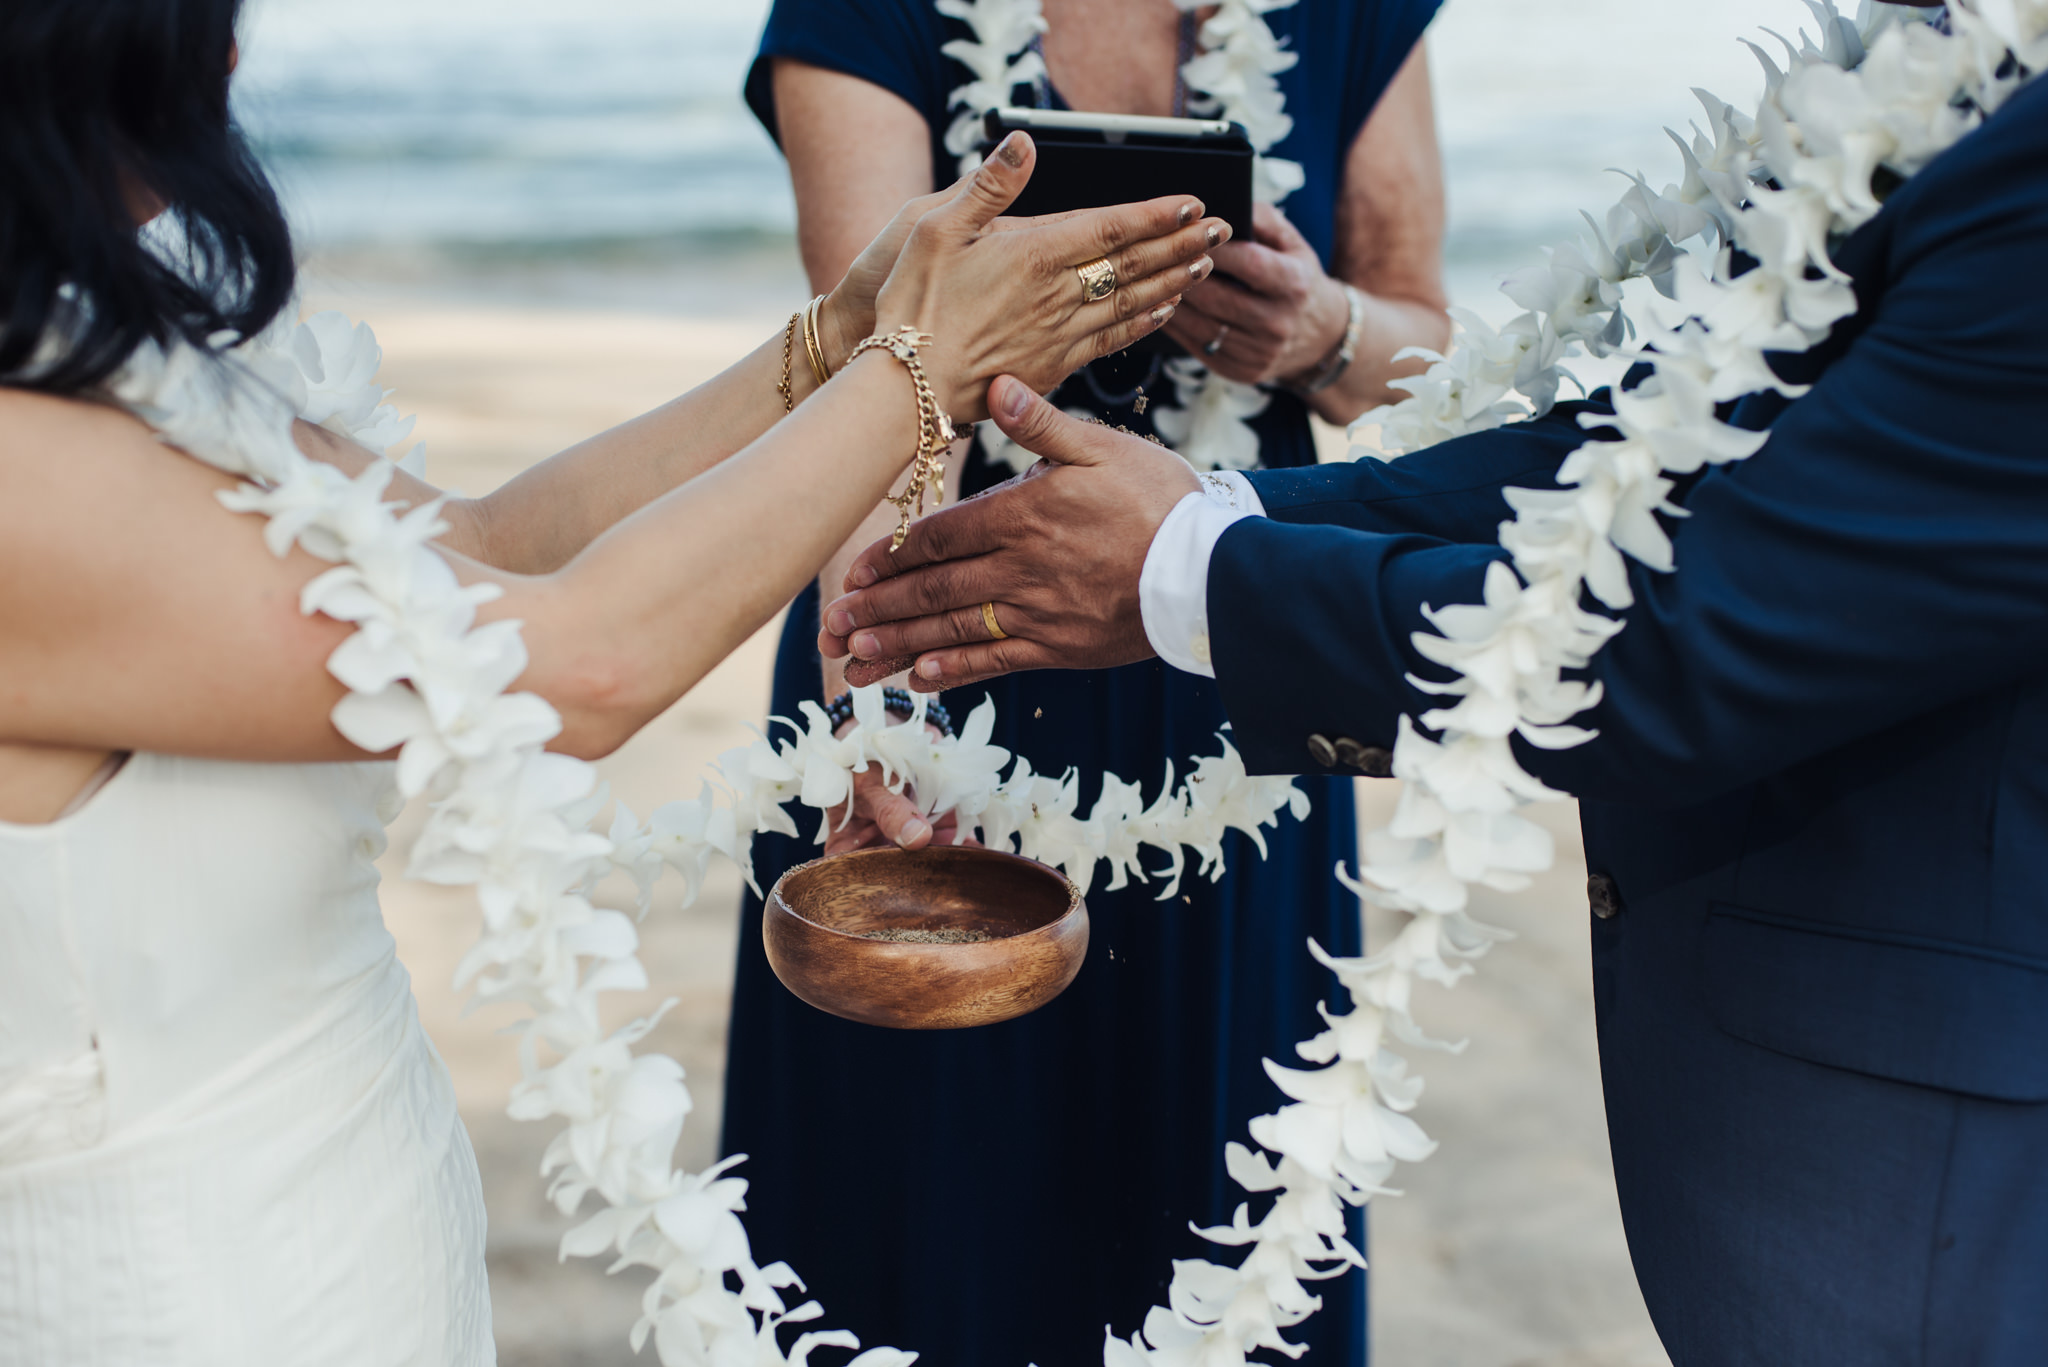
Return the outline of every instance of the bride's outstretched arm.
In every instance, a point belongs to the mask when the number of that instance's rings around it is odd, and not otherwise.
[[[557,570],[615,523],[741,450],[786,415],[781,390],[785,331],[779,330],[742,359],[696,388],[649,412],[587,439],[528,469],[488,496],[449,500],[444,514],[451,527],[441,544],[481,563],[525,574]],[[821,342],[834,365],[873,329],[876,297],[917,220],[958,193],[959,185],[908,201],[838,278],[821,309],[818,325]],[[300,422],[295,433],[302,452],[355,475],[378,455],[324,429]],[[415,505],[436,499],[444,491],[403,471],[392,477],[392,499]],[[801,403],[819,388],[797,337],[788,373],[792,400]]]
[[[299,612],[300,590],[327,565],[302,551],[273,558],[254,518],[226,513],[214,497],[231,479],[169,451],[138,421],[110,408],[25,394],[0,394],[0,742],[143,750],[243,759],[310,760],[357,757],[327,720],[340,692],[325,664],[350,627]],[[556,747],[582,756],[606,753],[673,701],[784,604],[899,477],[917,445],[918,417],[907,369],[887,354],[868,353],[734,458],[626,516],[557,572],[522,576],[448,553],[461,578],[496,582],[504,592],[485,614],[524,621],[531,665],[516,686],[545,696],[565,719]],[[938,339],[923,355],[939,404],[964,418],[980,415],[988,379],[1020,362],[1063,370],[1157,328],[1201,256],[1207,228],[1170,199],[1006,233],[985,230],[1028,173],[1028,144],[1014,167],[992,162],[975,186],[920,223],[878,304],[878,328],[918,327]],[[1108,253],[1127,282],[1114,303],[1082,304],[1071,264]]]

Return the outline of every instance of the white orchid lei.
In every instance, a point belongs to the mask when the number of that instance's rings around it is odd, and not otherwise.
[[[738,1156],[693,1175],[672,1160],[692,1100],[674,1059],[633,1052],[668,1008],[606,1033],[601,994],[648,988],[633,917],[592,904],[597,883],[616,871],[634,879],[642,916],[664,866],[680,872],[694,901],[714,853],[736,860],[751,885],[750,840],[759,831],[798,832],[785,802],[825,810],[847,800],[855,775],[877,765],[892,787],[912,786],[927,813],[958,811],[962,832],[1058,867],[1084,892],[1106,859],[1113,889],[1149,876],[1139,858],[1148,847],[1166,854],[1167,898],[1196,854],[1199,873],[1221,877],[1227,831],[1243,830],[1263,852],[1262,827],[1306,812],[1309,799],[1286,779],[1250,777],[1227,740],[1176,788],[1170,764],[1160,798],[1146,805],[1138,786],[1107,775],[1091,813],[1079,816],[1080,777],[1045,777],[990,743],[994,704],[977,707],[958,738],[934,739],[923,725],[891,726],[878,688],[856,692],[856,727],[841,738],[816,704],[804,704],[805,724],[725,754],[697,797],[658,808],[645,826],[621,803],[603,835],[591,827],[608,800],[591,764],[543,748],[562,728],[558,713],[537,695],[508,691],[528,664],[517,621],[474,622],[496,587],[462,584],[429,543],[447,529],[438,502],[404,512],[384,500],[395,466],[378,460],[356,478],[302,456],[290,435],[295,415],[383,451],[411,432],[374,381],[382,354],[368,328],[329,312],[224,352],[145,346],[106,385],[110,396],[149,423],[165,441],[248,482],[221,499],[230,509],[266,515],[265,542],[281,556],[297,545],[334,565],[303,589],[301,608],[357,625],[327,664],[349,691],[332,715],[338,731],[373,754],[398,750],[394,776],[403,798],[428,797],[431,814],[410,856],[411,877],[477,888],[484,931],[457,971],[457,987],[475,983],[475,1004],[517,1003],[530,1013],[516,1026],[523,1075],[508,1108],[514,1118],[563,1123],[541,1165],[559,1210],[570,1215],[594,1192],[602,1207],[563,1236],[562,1257],[615,1254],[614,1270],[641,1266],[655,1273],[630,1338],[636,1352],[651,1334],[664,1367],[801,1367],[818,1346],[860,1347],[848,1331],[806,1331],[784,1346],[781,1330],[822,1317],[815,1301],[790,1306],[783,1293],[803,1285],[787,1264],[758,1265],[740,1218],[748,1183],[729,1173]],[[916,1354],[880,1347],[855,1357],[855,1367],[905,1367]]]
[[[1362,900],[1407,914],[1406,924],[1383,951],[1348,961],[1310,950],[1337,973],[1356,1005],[1297,1050],[1315,1071],[1266,1066],[1292,1104],[1250,1123],[1261,1154],[1233,1143],[1225,1152],[1232,1177],[1249,1192],[1275,1195],[1258,1222],[1241,1205],[1230,1225],[1198,1232],[1214,1243],[1251,1249],[1239,1266],[1177,1261],[1168,1300],[1130,1341],[1107,1340],[1105,1367],[1237,1367],[1259,1348],[1299,1357],[1282,1333],[1319,1307],[1302,1284],[1365,1262],[1343,1236],[1342,1210],[1382,1191],[1398,1162],[1423,1159],[1435,1146],[1409,1118],[1423,1085],[1388,1043],[1434,1047],[1410,1014],[1417,979],[1453,985],[1501,934],[1466,914],[1472,885],[1518,892],[1553,859],[1549,834],[1515,809],[1557,795],[1516,764],[1509,737],[1556,749],[1593,738],[1568,720],[1598,702],[1598,690],[1562,677],[1586,662],[1621,625],[1581,607],[1582,590],[1617,610],[1630,602],[1622,554],[1668,571],[1672,546],[1657,521],[1674,476],[1751,455],[1766,438],[1719,422],[1714,405],[1765,389],[1798,395],[1768,368],[1766,352],[1807,350],[1856,308],[1850,282],[1830,259],[1828,246],[1878,213],[1880,186],[1908,178],[1987,117],[2048,60],[2048,0],[1958,0],[1940,25],[1917,10],[1866,3],[1853,23],[1828,0],[1805,0],[1822,30],[1819,44],[1804,35],[1782,71],[1759,49],[1767,87],[1753,118],[1702,92],[1709,128],[1681,147],[1684,182],[1655,194],[1640,175],[1592,239],[1552,249],[1548,266],[1510,280],[1506,292],[1530,311],[1497,333],[1466,314],[1463,346],[1405,384],[1412,398],[1365,417],[1396,453],[1550,408],[1571,354],[1614,355],[1632,337],[1653,374],[1593,425],[1619,429],[1622,440],[1587,442],[1559,470],[1566,491],[1508,491],[1516,517],[1500,533],[1513,561],[1489,572],[1484,604],[1437,609],[1417,648],[1460,676],[1430,689],[1457,701],[1419,718],[1437,740],[1403,717],[1393,765],[1405,785],[1392,824],[1368,837],[1359,878],[1337,874]],[[1678,321],[1652,324],[1623,314],[1621,285],[1645,277],[1677,303]],[[1715,246],[1703,271],[1679,246],[1696,236]],[[1737,276],[1731,246],[1758,263]]]
[[[1278,204],[1305,182],[1300,164],[1267,154],[1293,127],[1277,77],[1300,60],[1274,34],[1263,15],[1296,4],[1298,0],[1222,0],[1198,31],[1201,49],[1180,68],[1187,87],[1201,97],[1200,113],[1243,124],[1254,149],[1254,194],[1259,201]],[[972,78],[949,94],[948,107],[961,110],[945,133],[944,146],[958,158],[963,173],[977,164],[983,117],[988,110],[1010,104],[1016,87],[1041,81],[1047,73],[1034,41],[1048,29],[1039,0],[934,0],[938,13],[968,24],[975,37],[948,41],[941,50],[967,68]],[[1159,436],[1200,471],[1252,468],[1259,460],[1259,439],[1248,423],[1266,409],[1271,397],[1260,387],[1214,375],[1199,358],[1190,356],[1169,361],[1164,369],[1180,404],[1161,401],[1152,414]],[[981,435],[991,458],[1022,472],[1037,459],[990,426]],[[1183,11],[1201,10],[1210,0],[1174,0]]]
[[[1779,383],[1762,356],[1812,346],[1854,303],[1826,245],[1877,212],[1873,176],[1908,177],[1992,111],[2048,59],[2048,0],[1969,0],[1952,8],[1947,31],[1882,6],[1849,23],[1825,0],[1808,0],[1823,29],[1776,68],[1754,119],[1706,96],[1709,126],[1684,151],[1685,183],[1653,195],[1640,177],[1594,240],[1553,251],[1547,269],[1509,284],[1530,312],[1496,335],[1468,319],[1465,346],[1410,383],[1412,399],[1371,416],[1397,451],[1549,407],[1574,348],[1602,356],[1641,336],[1653,378],[1618,400],[1619,442],[1589,442],[1560,471],[1566,492],[1517,492],[1502,539],[1514,560],[1488,577],[1486,605],[1440,609],[1420,648],[1462,674],[1441,690],[1460,701],[1401,728],[1394,769],[1408,783],[1393,825],[1369,838],[1356,894],[1410,917],[1385,950],[1350,960],[1309,947],[1349,990],[1354,1006],[1296,1049],[1315,1069],[1267,1068],[1291,1103],[1249,1125],[1258,1149],[1228,1145],[1227,1170],[1247,1192],[1274,1196],[1264,1215],[1199,1232],[1216,1245],[1249,1249],[1239,1265],[1178,1261],[1167,1300],[1128,1341],[1107,1338],[1105,1367],[1233,1367],[1261,1348],[1299,1356],[1283,1335],[1320,1307],[1304,1284],[1364,1264],[1342,1218],[1435,1146],[1409,1117],[1422,1087],[1390,1045],[1434,1046],[1410,1014],[1417,979],[1451,985],[1500,934],[1465,914],[1471,884],[1515,891],[1551,860],[1548,836],[1514,809],[1552,793],[1515,763],[1508,736],[1564,746],[1590,738],[1568,720],[1598,697],[1561,679],[1619,628],[1578,603],[1582,585],[1611,607],[1627,605],[1621,553],[1668,568],[1671,547],[1654,518],[1675,474],[1751,454],[1764,438],[1719,424],[1713,404]],[[598,880],[623,870],[647,892],[664,865],[681,871],[693,897],[713,852],[745,860],[753,831],[796,831],[782,803],[833,806],[870,763],[994,843],[1009,841],[1086,885],[1099,858],[1125,886],[1145,845],[1166,851],[1176,880],[1190,844],[1214,877],[1224,830],[1251,833],[1306,799],[1282,780],[1249,779],[1229,745],[1148,808],[1135,787],[1109,776],[1088,819],[1078,817],[1079,779],[1041,777],[987,743],[994,714],[978,708],[959,741],[932,741],[921,726],[887,727],[874,694],[860,698],[856,731],[836,740],[822,712],[720,759],[716,787],[657,811],[646,827],[620,807],[606,836],[589,828],[607,800],[589,764],[543,750],[561,723],[542,699],[506,691],[527,665],[516,622],[473,623],[492,588],[462,585],[428,543],[444,529],[435,505],[398,515],[383,500],[392,467],[379,462],[354,479],[300,456],[289,435],[295,412],[381,449],[408,431],[373,382],[379,354],[367,330],[327,314],[234,350],[229,366],[190,348],[140,350],[108,390],[181,449],[251,481],[223,501],[269,517],[265,538],[280,555],[296,543],[336,565],[306,587],[302,606],[358,624],[329,666],[351,691],[334,713],[339,730],[373,752],[397,748],[400,789],[434,802],[410,871],[433,882],[477,885],[486,929],[461,969],[482,1001],[525,1005],[515,1117],[566,1121],[543,1161],[565,1214],[596,1191],[604,1206],[563,1237],[563,1252],[653,1270],[633,1345],[653,1336],[664,1367],[803,1363],[818,1346],[859,1347],[846,1331],[780,1332],[823,1316],[815,1301],[790,1307],[782,1293],[803,1285],[785,1264],[757,1265],[741,1222],[746,1184],[724,1163],[695,1175],[672,1165],[690,1099],[674,1060],[632,1053],[660,1015],[604,1033],[600,993],[646,987],[632,918],[591,904]],[[1622,283],[1655,280],[1686,316],[1652,329],[1622,313]],[[1677,248],[1703,235],[1722,244],[1704,275]],[[858,1367],[903,1367],[914,1354],[878,1347],[855,1358]],[[1760,264],[1732,277],[1730,244]]]

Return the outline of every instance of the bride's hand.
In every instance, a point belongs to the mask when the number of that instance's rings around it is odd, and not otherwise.
[[[836,372],[860,341],[875,331],[876,298],[889,277],[913,228],[926,214],[954,200],[972,177],[963,177],[950,187],[908,201],[849,267],[844,277],[828,294],[820,312],[819,327],[828,362]]]
[[[1036,219],[998,220],[1027,183],[1036,155],[1029,136],[1013,132],[946,202],[917,216],[876,302],[875,332],[885,334],[907,325],[933,336],[922,360],[942,409],[958,423],[986,418],[986,391],[996,375],[1011,374],[1042,393],[1094,358],[1128,347],[1166,322],[1185,289],[1207,277],[1213,265],[1206,251],[1228,239],[1229,229],[1220,219],[1204,219],[1200,202],[1184,196]],[[1108,298],[1088,303],[1077,267],[1106,256],[1120,285]]]

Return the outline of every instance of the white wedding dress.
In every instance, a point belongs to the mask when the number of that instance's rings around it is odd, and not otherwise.
[[[0,825],[0,1367],[466,1367],[493,1362],[480,1183],[445,1068],[425,1036],[376,898],[388,765],[237,765],[138,754],[78,811],[46,826]]]

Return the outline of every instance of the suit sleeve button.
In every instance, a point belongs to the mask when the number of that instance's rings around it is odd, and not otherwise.
[[[1338,759],[1347,767],[1367,777],[1376,778],[1390,777],[1392,770],[1392,754],[1384,747],[1363,745],[1349,737],[1337,741],[1335,748]]]
[[[1588,878],[1587,889],[1590,907],[1594,916],[1603,920],[1613,919],[1622,911],[1622,902],[1616,881],[1609,875],[1595,873]]]
[[[1321,734],[1312,734],[1308,739],[1307,746],[1312,759],[1320,768],[1331,768],[1336,765],[1338,757],[1336,749],[1328,737]]]

